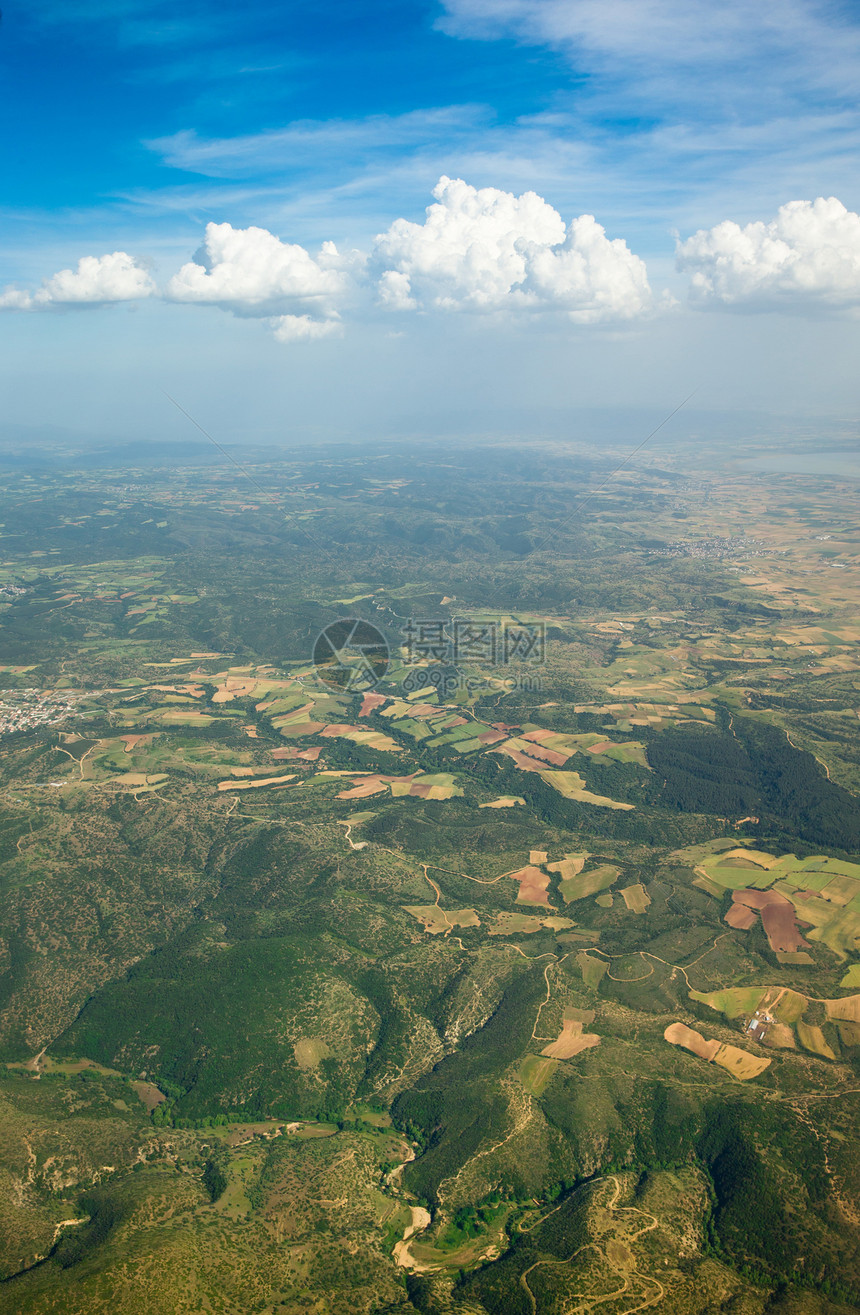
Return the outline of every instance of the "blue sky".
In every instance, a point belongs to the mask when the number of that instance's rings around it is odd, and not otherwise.
[[[160,393],[167,386],[233,438],[269,438],[284,430],[313,437],[451,427],[460,413],[478,430],[521,425],[601,405],[666,409],[699,384],[703,405],[841,420],[856,413],[857,310],[860,305],[860,117],[855,99],[860,63],[860,17],[856,5],[795,0],[449,0],[221,5],[30,0],[6,5],[0,30],[0,67],[8,129],[0,138],[0,326],[7,425],[136,436],[177,432]]]

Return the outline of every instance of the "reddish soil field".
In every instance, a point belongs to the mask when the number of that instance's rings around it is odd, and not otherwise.
[[[364,717],[368,716],[370,712],[381,705],[386,702],[386,696],[379,694],[369,692],[364,694],[359,716]]]
[[[381,792],[386,788],[382,779],[378,776],[370,776],[351,788],[340,792],[335,796],[339,799],[356,799],[365,798]]]
[[[775,952],[793,952],[801,948],[807,948],[809,943],[803,938],[798,927],[794,906],[786,897],[774,891],[761,891],[749,889],[733,891],[733,906],[737,905],[758,911],[771,949]]]
[[[808,947],[809,943],[803,938],[797,925],[794,908],[787,900],[785,905],[768,905],[761,912],[762,922],[771,948],[776,952],[793,952],[799,949]]]
[[[529,751],[529,756],[551,766],[562,767],[571,755],[569,752],[562,752],[548,748],[542,745],[534,744]]]
[[[154,737],[153,733],[147,734],[132,734],[120,736],[120,738],[125,745],[124,753],[130,753],[137,745],[141,744],[148,745]]]
[[[734,902],[759,911],[763,909],[768,905],[780,902],[792,907],[786,897],[771,890],[764,891],[753,889],[740,889],[734,891],[732,897]]]
[[[381,792],[391,784],[408,784],[412,782],[417,773],[401,777],[385,776],[376,774],[364,777],[353,782],[352,788],[340,792],[336,797],[340,799],[351,799],[364,798]],[[420,791],[430,790],[432,787],[425,785],[413,785],[410,792],[414,794]]]
[[[547,893],[550,877],[535,866],[529,865],[509,875],[521,885],[516,902],[537,904],[550,908]]]
[[[733,903],[725,915],[725,921],[731,928],[746,930],[752,927],[756,921],[756,915],[755,911],[743,905]]]
[[[309,721],[292,723],[283,727],[284,732],[290,736],[298,738],[315,734],[323,730],[324,723]]]
[[[521,770],[530,771],[540,771],[546,769],[546,763],[533,758],[518,750],[512,749],[506,746],[503,746],[495,752],[503,753],[511,758]]]

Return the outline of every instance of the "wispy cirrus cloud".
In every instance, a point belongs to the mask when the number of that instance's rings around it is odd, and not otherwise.
[[[161,157],[167,166],[207,176],[238,178],[305,168],[334,170],[346,160],[356,167],[388,154],[414,150],[470,139],[491,127],[493,116],[486,106],[454,105],[410,111],[399,115],[377,115],[348,119],[294,121],[278,129],[232,137],[206,138],[186,129],[170,136],[146,141],[146,146]]]
[[[604,168],[608,188],[622,205],[640,187],[651,211],[663,209],[668,226],[701,221],[718,204],[753,213],[762,205],[774,205],[787,194],[813,195],[837,190],[852,203],[857,195],[856,157],[860,136],[856,88],[860,80],[860,10],[844,0],[643,0],[442,0],[444,13],[437,24],[451,37],[480,41],[508,39],[561,52],[576,80],[570,95],[555,97],[566,121],[556,130],[562,140],[575,133],[589,146],[592,161]]]
[[[855,5],[831,0],[761,0],[753,6],[745,0],[442,0],[445,12],[438,25],[451,36],[490,39],[513,36],[527,43],[550,44],[564,51],[580,71],[600,76],[623,72],[639,81],[629,86],[631,95],[644,87],[652,95],[659,78],[664,102],[679,94],[700,99],[700,113],[708,113],[701,97],[702,80],[723,79],[734,70],[744,103],[762,100],[776,90],[781,101],[817,91],[828,97],[853,94],[860,49],[860,26]],[[695,81],[665,82],[674,70],[675,74],[693,73]],[[758,76],[750,82],[747,75],[754,68]]]

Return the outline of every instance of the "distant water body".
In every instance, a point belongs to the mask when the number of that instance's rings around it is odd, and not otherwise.
[[[766,473],[793,474],[854,479],[860,479],[860,452],[832,451],[816,452],[794,452],[774,453],[759,457],[742,459],[740,463],[745,470]]]

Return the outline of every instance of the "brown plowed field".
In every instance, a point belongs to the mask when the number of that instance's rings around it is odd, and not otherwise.
[[[808,943],[802,936],[797,924],[795,908],[786,897],[773,890],[738,889],[733,892],[733,908],[739,906],[758,911],[771,948],[775,952],[794,952],[802,948],[808,948]],[[731,922],[728,913],[725,920],[732,926],[741,926],[736,922]],[[744,914],[738,914],[734,917],[743,918]],[[746,926],[753,925],[747,921]]]
[[[739,904],[732,903],[725,916],[725,921],[731,928],[746,930],[752,927],[756,921],[756,914],[754,910]]]
[[[535,866],[527,865],[518,871],[510,874],[511,878],[519,883],[520,887],[516,902],[536,904],[549,907],[549,902],[547,893],[550,877]]]

